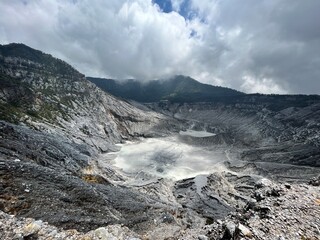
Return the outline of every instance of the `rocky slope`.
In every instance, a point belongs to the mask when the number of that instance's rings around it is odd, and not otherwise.
[[[176,127],[175,122],[159,114],[150,111],[146,112],[103,92],[86,80],[84,76],[65,63],[48,55],[20,44],[11,44],[0,47],[0,72],[1,76],[0,93],[1,118],[0,125],[0,167],[1,185],[0,206],[3,211],[20,216],[39,218],[56,225],[68,228],[73,227],[79,230],[87,230],[111,223],[124,223],[131,225],[150,220],[146,215],[147,210],[150,206],[163,204],[155,199],[150,199],[137,191],[130,189],[116,186],[109,181],[120,178],[113,169],[106,167],[103,172],[96,168],[96,159],[100,153],[114,151],[118,149],[114,144],[140,136],[149,136],[165,134]]]
[[[29,218],[17,218],[12,215],[6,214],[0,211],[0,230],[2,239],[76,239],[81,240],[86,239],[90,240],[103,239],[129,239],[133,240],[144,239],[198,239],[202,240],[211,239],[273,239],[304,239],[315,240],[319,239],[320,234],[319,225],[320,205],[319,190],[319,178],[317,185],[287,184],[279,184],[266,179],[262,179],[253,185],[251,190],[246,190],[252,193],[252,200],[243,206],[238,206],[237,210],[222,219],[208,221],[204,224],[197,227],[180,226],[176,225],[176,221],[180,218],[183,211],[171,215],[169,214],[163,216],[158,220],[161,220],[153,230],[143,235],[139,235],[133,232],[123,225],[111,225],[103,227],[84,233],[73,229],[65,230],[51,225],[41,220],[36,220]],[[209,189],[201,189],[202,194],[206,194]],[[189,216],[191,220],[195,216]]]
[[[238,158],[246,161],[284,163],[304,166],[319,167],[320,162],[319,160],[320,154],[319,150],[320,138],[320,99],[317,98],[306,105],[302,107],[289,107],[278,110],[272,110],[274,105],[262,104],[258,102],[259,98],[249,103],[244,101],[236,103],[212,103],[166,104],[160,103],[148,104],[152,109],[185,121],[189,121],[193,129],[197,129],[206,130],[216,134],[215,136],[198,143],[202,145],[223,144],[230,147],[231,154],[238,154]]]
[[[146,113],[123,101],[120,101],[112,96],[104,93],[84,78],[85,77],[67,64],[48,55],[19,44],[2,45],[0,53],[2,53],[1,60],[1,113],[4,119],[13,122],[28,122],[28,120],[41,120],[37,122],[47,122],[56,125],[61,125],[62,129],[71,130],[70,127],[79,130],[92,139],[97,137],[97,144],[99,136],[108,136],[108,141],[113,142],[118,142],[123,138],[127,138],[136,134],[143,134],[142,125],[145,130],[145,125],[150,123],[150,129],[159,122],[160,115]],[[13,54],[9,49],[14,49]]]

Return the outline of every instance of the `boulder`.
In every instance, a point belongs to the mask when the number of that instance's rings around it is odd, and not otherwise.
[[[37,220],[39,221],[34,221],[24,227],[23,232],[23,236],[25,237],[29,237],[33,235],[36,235],[42,227],[43,223],[41,220]]]
[[[252,232],[245,226],[240,223],[239,223],[237,227],[237,229],[242,236],[252,238]]]

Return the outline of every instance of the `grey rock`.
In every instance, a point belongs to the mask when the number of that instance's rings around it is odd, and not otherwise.
[[[239,231],[242,236],[251,238],[252,236],[252,232],[245,226],[240,223],[239,223],[237,227],[237,231],[238,229]]]
[[[94,231],[94,236],[98,238],[98,239],[105,240],[117,240],[116,236],[112,236],[112,234],[110,234],[106,228],[102,227],[100,228],[99,228],[95,230]]]
[[[254,193],[254,198],[258,201],[264,200],[265,198],[265,196],[263,195],[264,194],[258,191],[257,191],[255,192]]]
[[[199,214],[203,217],[210,219],[224,218],[227,214],[234,209],[228,205],[226,201],[219,196],[214,187],[214,183],[210,181],[207,186],[206,191],[199,195],[197,189],[194,178],[189,178],[191,179],[186,179],[175,182],[173,193],[177,200],[182,206],[186,208],[191,209]]]
[[[269,187],[273,184],[272,183],[269,179],[263,178],[259,180],[258,180],[255,185],[256,188],[260,188]]]
[[[23,232],[23,236],[26,237],[35,236],[39,231],[42,227],[43,223],[41,220],[36,221],[32,222],[24,227]]]
[[[234,222],[232,222],[230,221],[226,223],[225,226],[226,229],[225,234],[227,236],[233,237],[235,234],[237,226]]]
[[[313,177],[309,182],[310,185],[315,186],[320,186],[320,175],[317,177]]]
[[[162,222],[165,223],[173,223],[175,221],[173,216],[171,214],[167,213],[163,215],[162,216]]]
[[[286,182],[285,186],[287,189],[291,189],[291,185],[287,183]]]
[[[276,197],[280,197],[280,193],[281,191],[282,190],[273,188],[271,189],[267,191],[266,190],[266,195],[269,196]]]
[[[198,240],[208,240],[209,238],[207,236],[203,235],[199,235],[198,238]]]

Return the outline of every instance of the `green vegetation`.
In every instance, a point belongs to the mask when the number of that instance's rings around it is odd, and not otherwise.
[[[7,98],[5,102],[0,103],[0,119],[3,120],[14,123],[18,123],[21,117],[28,113],[28,107],[32,101],[33,95],[32,91],[28,88],[26,84],[23,83],[18,79],[13,78],[4,74],[5,73],[0,73],[0,91],[6,92]]]
[[[55,124],[57,116],[59,116],[66,120],[70,119],[67,109],[73,107],[72,103],[74,96],[81,97],[89,94],[88,91],[79,91],[75,81],[83,80],[83,75],[66,63],[49,55],[33,49],[22,44],[11,44],[7,45],[0,45],[0,55],[4,57],[15,57],[16,59],[11,62],[5,61],[0,57],[0,94],[2,94],[2,100],[0,100],[0,119],[14,123],[18,123],[22,117],[26,115],[33,119],[44,119]],[[27,81],[19,75],[11,78],[6,72],[23,73]],[[29,83],[31,79],[32,85]]]
[[[189,77],[181,76],[177,76],[167,80],[156,80],[145,83],[142,83],[136,80],[127,80],[123,82],[119,82],[111,79],[87,78],[87,79],[95,84],[102,89],[116,96],[141,102],[157,102],[163,100],[169,100],[172,102],[210,102],[222,97],[230,97],[244,95],[244,94],[235,90],[223,87],[209,85],[207,84],[203,84]]]
[[[48,70],[54,74],[73,76],[77,76],[78,77],[83,75],[77,71],[67,63],[59,59],[55,58],[49,54],[46,54],[38,50],[33,49],[23,44],[13,43],[6,45],[0,45],[0,55],[7,57],[7,56],[14,57],[19,57],[25,60],[29,60],[33,62],[38,63],[44,66]]]
[[[0,102],[0,120],[2,120],[13,123],[19,123],[20,118],[23,116],[23,111],[19,108],[13,106],[9,104],[1,104]]]
[[[290,107],[305,107],[309,105],[320,101],[320,95],[281,95],[249,94],[245,94],[232,89],[203,84],[189,77],[177,76],[176,77],[168,80],[151,81],[146,83],[142,83],[136,80],[129,80],[122,82],[110,79],[88,78],[87,79],[94,83],[103,90],[108,92],[118,97],[126,99],[131,99],[140,102],[158,102],[163,100],[167,100],[170,102],[182,103],[205,102],[217,102],[225,104],[252,104],[265,106],[267,108],[274,111],[278,111]]]
[[[293,107],[300,108],[308,106],[314,103],[319,103],[320,99],[320,95],[291,95],[261,94],[249,94],[235,98],[228,99],[224,100],[224,103],[229,103],[236,104],[234,103],[249,104],[264,105],[264,106],[273,111],[279,111],[286,108]]]

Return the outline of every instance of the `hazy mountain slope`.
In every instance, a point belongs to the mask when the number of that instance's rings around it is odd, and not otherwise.
[[[95,84],[101,89],[114,95],[125,99],[138,101],[143,103],[152,102],[158,102],[162,100],[168,100],[173,103],[186,103],[209,102],[213,102],[225,104],[248,104],[265,106],[267,108],[273,111],[277,111],[291,107],[297,108],[309,106],[314,103],[318,103],[320,100],[320,95],[279,95],[269,94],[245,94],[232,89],[203,84],[189,77],[181,76],[177,76],[170,79],[145,82],[144,83],[137,80],[127,80],[121,81],[109,79],[95,78],[87,77],[87,79]]]
[[[141,102],[157,102],[161,100],[169,100],[173,102],[206,102],[215,100],[224,97],[232,97],[242,95],[244,94],[232,89],[203,84],[189,77],[181,76],[176,76],[172,78],[164,80],[155,80],[147,82],[141,82],[137,80],[128,80],[120,81],[109,79],[92,78],[88,77],[87,79],[95,84],[102,89],[116,96]]]

